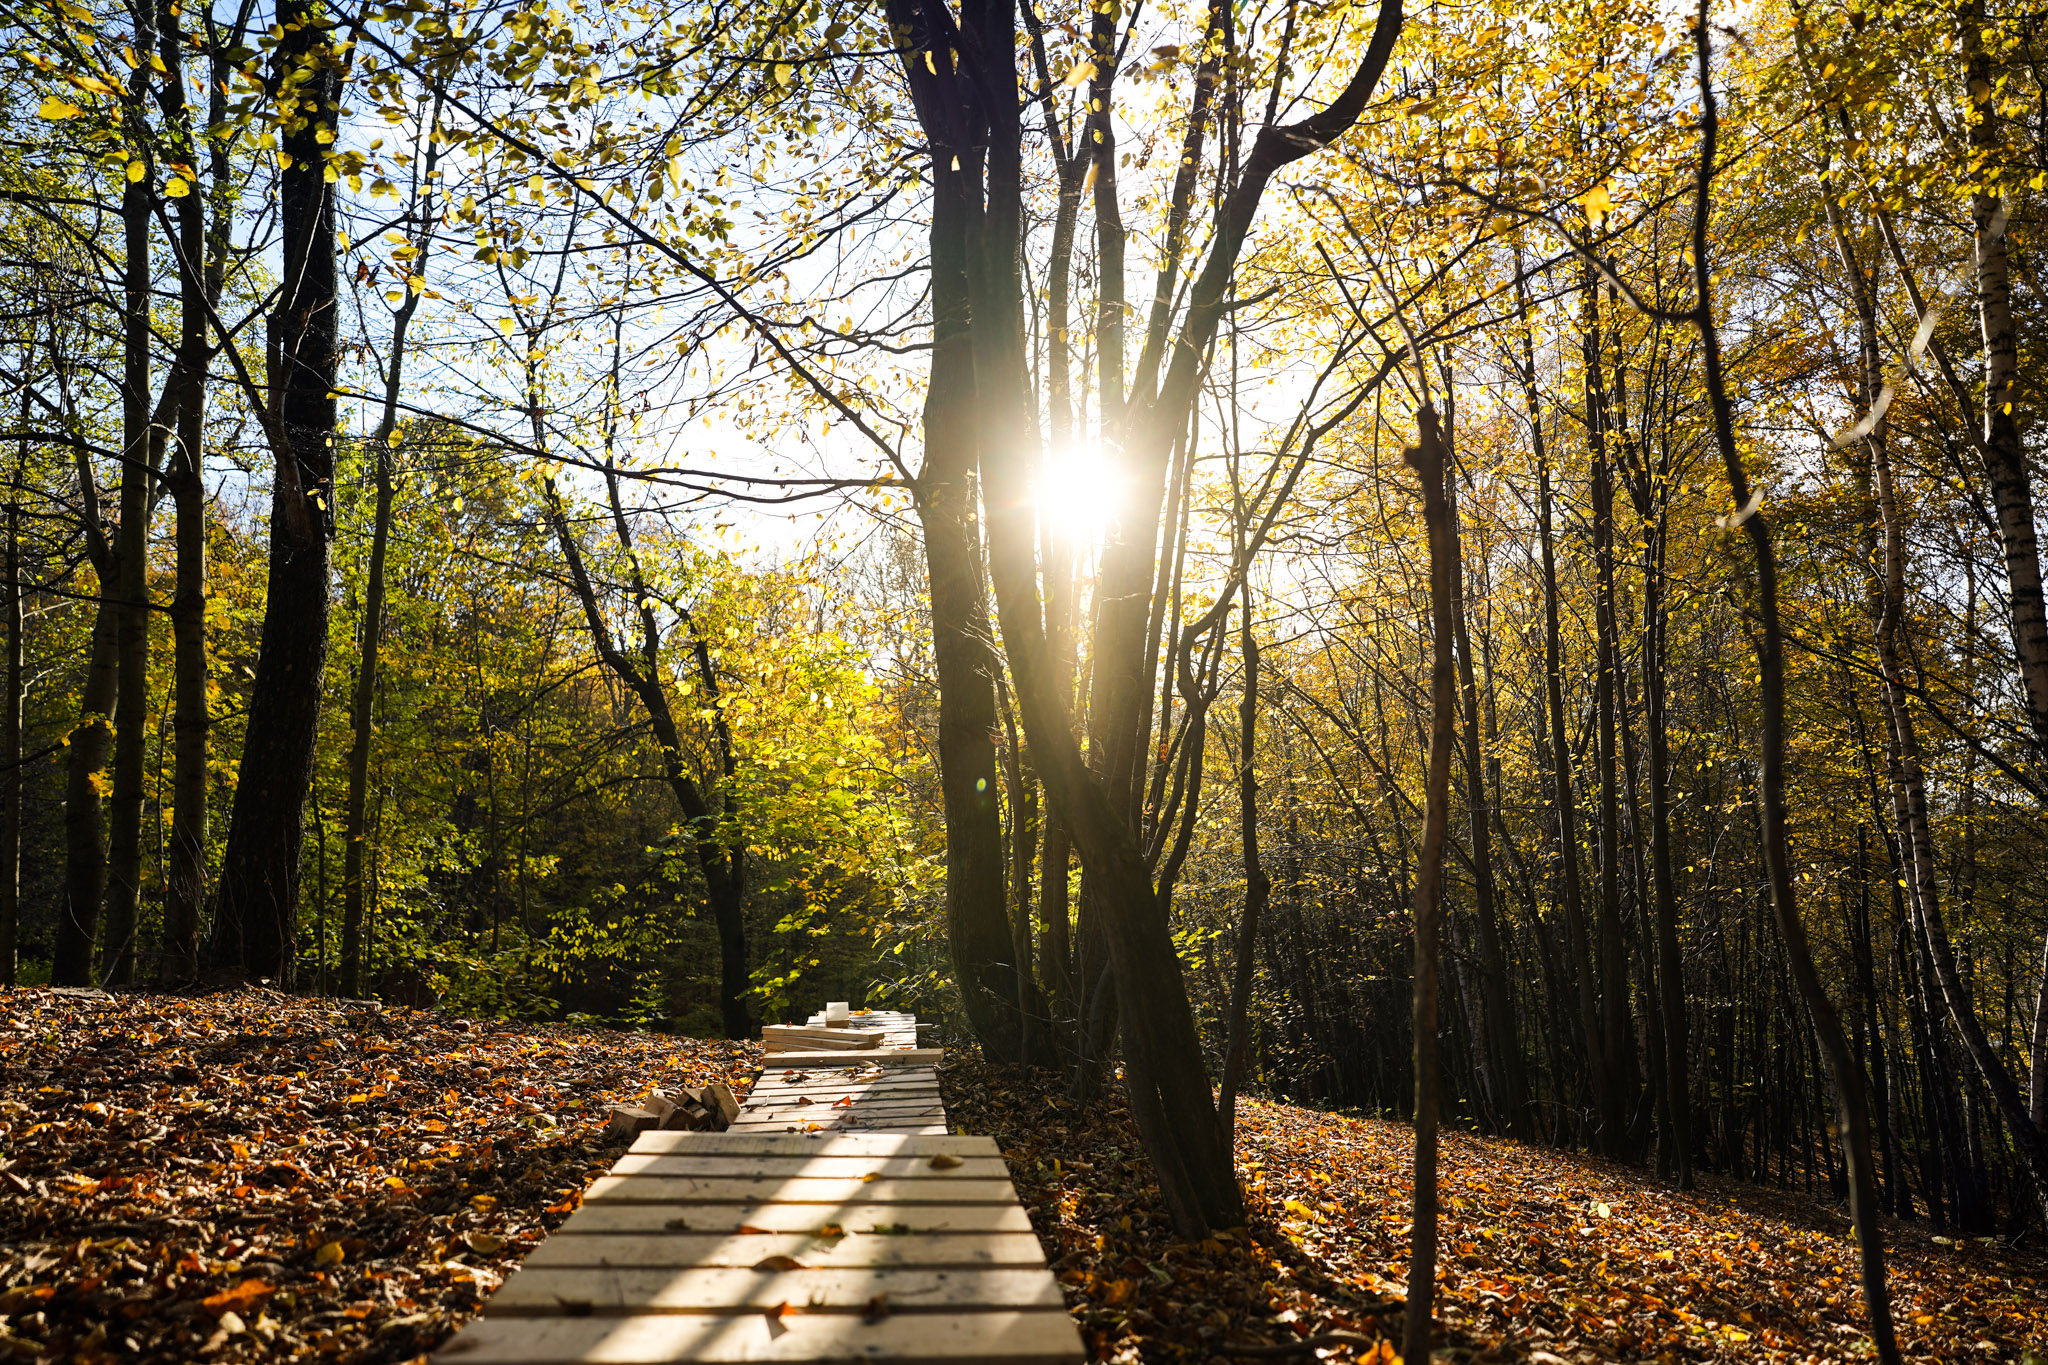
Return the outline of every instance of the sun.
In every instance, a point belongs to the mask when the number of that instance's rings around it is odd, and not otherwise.
[[[1123,480],[1109,458],[1097,447],[1072,447],[1048,452],[1041,465],[1037,485],[1037,507],[1040,518],[1054,534],[1082,544],[1094,543],[1121,512]]]

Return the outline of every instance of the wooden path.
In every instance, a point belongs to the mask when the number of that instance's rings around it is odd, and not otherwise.
[[[437,1358],[452,1365],[655,1365],[659,1362],[960,1362],[976,1365],[1069,1365],[1084,1359],[1082,1344],[993,1139],[948,1134],[936,1073],[940,1050],[917,1048],[914,1017],[880,1012],[855,1016],[854,1027],[883,1030],[883,1050],[772,1054],[735,1122],[723,1133],[652,1131],[640,1134],[628,1152],[586,1191],[581,1209],[536,1249]]]

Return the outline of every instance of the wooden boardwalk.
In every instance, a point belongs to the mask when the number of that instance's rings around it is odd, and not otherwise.
[[[1084,1359],[1082,1343],[992,1138],[948,1135],[937,1079],[938,1050],[918,1049],[913,1016],[878,1013],[856,1016],[853,1026],[884,1031],[883,1050],[774,1054],[727,1132],[643,1132],[609,1173],[592,1183],[578,1212],[535,1250],[436,1359],[455,1365],[654,1365],[658,1362],[972,1362],[976,1365],[1064,1365]]]

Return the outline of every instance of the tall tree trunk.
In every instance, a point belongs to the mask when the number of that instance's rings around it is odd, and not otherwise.
[[[207,564],[206,492],[204,481],[205,395],[210,354],[207,339],[208,318],[224,277],[226,220],[216,207],[217,242],[208,243],[207,200],[219,201],[226,191],[226,149],[214,144],[210,195],[195,190],[176,200],[176,260],[180,299],[180,335],[167,397],[176,414],[176,446],[165,463],[164,484],[174,503],[174,587],[169,613],[173,642],[173,735],[172,820],[166,861],[163,939],[157,977],[172,985],[193,979],[198,969],[198,929],[207,891],[210,711],[205,619]],[[180,148],[196,162],[182,66],[186,48],[179,10],[167,3],[160,10],[160,57],[165,65],[165,105]],[[213,88],[214,123],[225,116],[225,88]],[[212,86],[225,84],[224,74],[216,70]]]
[[[55,934],[52,980],[57,985],[90,985],[96,932],[105,891],[106,854],[102,775],[113,740],[110,722],[117,682],[115,645],[117,615],[112,594],[113,554],[104,537],[96,481],[88,459],[81,453],[76,460],[87,547],[101,589],[94,608],[79,721],[67,737],[65,821],[66,852],[64,894]]]
[[[1264,867],[1259,851],[1256,761],[1259,675],[1261,655],[1254,631],[1252,588],[1248,580],[1244,587],[1240,640],[1243,669],[1239,741],[1239,828],[1246,892],[1239,926],[1226,1032],[1227,1044],[1217,1108],[1225,1132],[1234,1143],[1236,1102],[1241,1088],[1250,1035],[1250,1000],[1261,919],[1270,899],[1272,882]]]
[[[1526,280],[1518,256],[1516,283],[1523,398],[1538,482],[1538,524],[1544,619],[1544,707],[1551,772],[1551,801],[1554,811],[1561,910],[1565,921],[1570,972],[1578,1003],[1580,1061],[1597,1110],[1604,1092],[1595,980],[1591,971],[1578,849],[1579,838],[1568,729],[1562,689],[1563,652],[1550,467],[1538,391]]]
[[[334,196],[323,175],[341,98],[340,57],[328,44],[332,20],[316,0],[282,0],[275,88],[287,115],[279,193],[283,287],[269,324],[270,376],[279,435],[273,484],[267,592],[260,646],[220,882],[217,924],[221,956],[254,977],[289,989],[295,969],[301,848],[328,642],[329,550],[336,409],[337,251]]]
[[[993,652],[984,576],[979,491],[975,478],[978,416],[967,280],[970,229],[978,210],[980,153],[972,147],[935,149],[931,237],[934,343],[923,419],[924,457],[914,489],[926,556],[935,668],[939,686],[938,756],[946,827],[946,921],[955,974],[970,1024],[988,1056],[1019,1058],[1024,1040],[1013,926],[1005,910],[1005,865],[994,737],[998,726]]]
[[[1965,0],[1957,19],[1964,56],[1969,146],[1984,170],[1971,197],[1977,309],[1983,354],[1983,421],[1980,446],[2003,549],[2008,585],[2009,625],[2019,669],[2037,765],[2048,768],[2048,635],[2032,491],[2025,447],[2015,415],[2018,376],[2017,331],[2013,315],[2005,205],[1986,183],[1991,171],[2000,164],[1998,120],[1994,90],[2001,62],[1985,46],[1983,0]]]
[[[1791,976],[1810,1019],[1838,1099],[1838,1122],[1848,1169],[1849,1203],[1861,1259],[1861,1278],[1873,1344],[1882,1365],[1901,1363],[1890,1309],[1866,1093],[1837,1011],[1818,975],[1797,901],[1786,823],[1784,763],[1785,746],[1783,637],[1779,611],[1777,566],[1770,524],[1752,490],[1737,442],[1714,309],[1709,248],[1718,134],[1718,100],[1712,84],[1712,32],[1708,22],[1710,0],[1701,0],[1693,31],[1701,100],[1701,140],[1691,236],[1695,326],[1700,336],[1703,371],[1715,437],[1735,506],[1752,551],[1757,593],[1757,647],[1762,709],[1759,797],[1763,855],[1771,902]]]
[[[19,539],[21,485],[26,458],[18,463],[6,503],[5,600],[0,605],[0,649],[4,649],[4,676],[0,682],[0,769],[0,988],[16,985],[19,929],[19,875],[22,823],[22,781],[21,760],[23,695],[22,646],[23,591]]]
[[[1596,573],[1596,754],[1599,800],[1599,909],[1595,958],[1599,987],[1600,1148],[1608,1157],[1623,1158],[1628,1150],[1628,1112],[1633,1096],[1623,1077],[1634,1069],[1624,1065],[1624,1053],[1632,1053],[1626,951],[1623,936],[1620,871],[1621,839],[1617,769],[1618,647],[1614,543],[1613,478],[1609,453],[1602,335],[1596,276],[1589,266],[1584,287],[1586,314],[1585,360]]]
[[[343,996],[359,997],[364,987],[362,936],[366,891],[368,788],[372,752],[377,676],[386,591],[386,567],[391,519],[395,496],[390,445],[393,430],[381,430],[371,441],[375,494],[371,547],[367,569],[358,663],[352,697],[344,833],[343,902],[338,987]],[[393,378],[387,390],[387,417],[395,406],[397,361],[394,357]]]
[[[1471,614],[1463,566],[1458,503],[1453,472],[1446,494],[1453,538],[1452,577],[1452,611],[1464,738],[1465,778],[1481,976],[1482,1027],[1480,1031],[1490,1094],[1512,1136],[1527,1137],[1529,1128],[1527,1082],[1510,991],[1501,931],[1492,854],[1492,820],[1479,715],[1479,698],[1469,619]],[[1455,449],[1454,407],[1447,396],[1445,404],[1446,448]]]
[[[123,446],[113,577],[116,667],[112,785],[107,846],[106,905],[101,973],[107,984],[126,985],[133,980],[141,869],[141,825],[147,737],[148,531],[154,495],[155,445],[151,406],[153,188],[147,175],[127,181],[120,206],[124,231],[123,378],[122,382]],[[137,68],[131,91],[130,118],[138,122],[150,69]],[[154,44],[148,26],[155,13],[146,3],[132,11],[143,24],[134,46],[145,53]],[[155,158],[140,144],[130,148],[152,172]]]
[[[1429,547],[1432,637],[1429,734],[1423,830],[1415,883],[1412,1029],[1414,1062],[1414,1162],[1412,1182],[1412,1228],[1402,1347],[1403,1359],[1428,1361],[1436,1274],[1438,1127],[1441,1082],[1438,1055],[1438,949],[1441,914],[1441,874],[1448,822],[1456,701],[1453,587],[1459,553],[1453,514],[1445,494],[1447,460],[1435,410],[1426,400],[1418,415],[1420,441],[1406,456],[1421,481]]]
[[[423,295],[408,283],[404,299],[393,316],[389,358],[385,367],[382,415],[368,446],[375,487],[371,548],[367,566],[357,671],[352,692],[344,833],[343,908],[340,953],[339,988],[345,996],[360,996],[363,986],[362,933],[366,892],[367,795],[375,727],[374,713],[386,593],[386,569],[395,491],[393,450],[398,441],[398,418],[410,325]],[[443,98],[436,92],[427,121],[428,137],[408,219],[412,274],[423,276],[436,222],[436,172],[443,144],[437,136]]]

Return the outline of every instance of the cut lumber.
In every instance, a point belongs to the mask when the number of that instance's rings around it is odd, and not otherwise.
[[[584,1205],[532,1254],[536,1255],[562,1236],[607,1236],[617,1233],[750,1235],[752,1231],[811,1235],[835,1227],[850,1235],[917,1236],[938,1233],[972,1234],[1031,1231],[1029,1219],[1020,1205],[987,1205],[877,1204],[860,1202],[829,1206],[801,1204],[710,1204],[681,1207],[628,1203]]]
[[[902,1134],[842,1134],[782,1138],[732,1134],[687,1134],[654,1132],[642,1134],[633,1144],[631,1152],[687,1152],[701,1154],[782,1155],[812,1156],[829,1155],[877,1155],[930,1156],[943,1153],[958,1156],[1001,1156],[994,1139],[980,1135],[913,1136]]]
[[[802,1123],[779,1120],[759,1123],[747,1123],[744,1118],[728,1131],[751,1134],[794,1135],[834,1135],[868,1133],[896,1133],[908,1135],[945,1135],[949,1133],[948,1125],[941,1123],[924,1123],[913,1120],[864,1120],[846,1118],[826,1123]]]
[[[813,1268],[799,1256],[781,1252],[747,1268],[694,1268],[683,1270],[602,1268],[526,1269],[514,1273],[492,1297],[486,1311],[490,1316],[550,1316],[558,1314],[711,1313],[758,1312],[784,1305],[798,1312],[866,1313],[880,1295],[889,1313],[908,1312],[1064,1309],[1064,1299],[1054,1278],[1037,1269],[979,1269]]]
[[[943,1060],[944,1048],[878,1048],[858,1054],[862,1065],[894,1066],[908,1065],[931,1066]],[[765,1065],[772,1070],[828,1065],[845,1066],[850,1053],[839,1051],[813,1050],[775,1053],[772,1048]]]
[[[740,1106],[729,1086],[722,1081],[714,1080],[704,1087],[702,1092],[708,1101],[723,1118],[720,1128],[728,1125],[739,1116]]]
[[[841,1178],[603,1176],[594,1181],[584,1195],[585,1204],[616,1202],[689,1204],[716,1203],[766,1203],[832,1205],[859,1203],[880,1204],[1003,1204],[1017,1199],[1009,1178],[936,1181]]]
[[[1069,1365],[1084,1358],[1078,1330],[1065,1312],[1033,1311],[945,1314],[893,1314],[872,1323],[853,1314],[786,1312],[775,1314],[756,1312],[727,1316],[676,1314],[622,1317],[487,1318],[471,1323],[436,1359],[476,1365],[662,1365],[672,1362],[843,1362],[866,1361],[977,1362],[981,1365]]]
[[[614,1165],[610,1173],[619,1176],[756,1176],[781,1179],[799,1177],[860,1179],[866,1177],[901,1179],[1006,1178],[1009,1174],[1005,1161],[992,1157],[940,1157],[936,1166],[932,1157],[715,1155],[684,1152],[673,1153],[629,1152]]]
[[[750,1269],[773,1256],[787,1255],[813,1267],[1043,1267],[1043,1249],[1030,1231],[969,1231],[884,1235],[861,1233],[821,1237],[815,1231],[735,1234],[674,1233],[554,1234],[525,1258],[525,1269],[591,1267],[672,1269],[728,1267]]]
[[[650,1107],[618,1105],[611,1108],[607,1128],[607,1140],[614,1140],[632,1137],[649,1129],[659,1127],[665,1112]]]
[[[762,1031],[762,1041],[768,1053],[807,1051],[844,1051],[881,1049],[885,1036],[882,1031],[865,1029],[838,1029],[800,1025],[766,1025]]]

